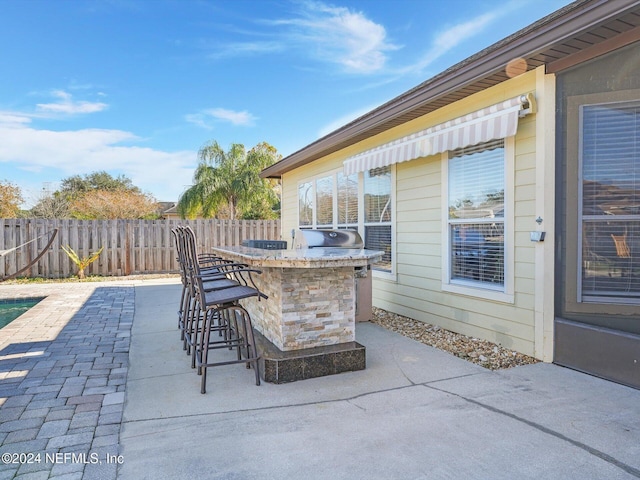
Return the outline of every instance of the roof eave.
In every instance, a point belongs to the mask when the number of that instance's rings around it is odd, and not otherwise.
[[[636,0],[620,0],[615,3],[615,8],[606,0],[580,0],[561,9],[466,59],[421,84],[288,156],[261,172],[262,178],[279,178],[282,174],[318,159],[335,150],[337,145],[347,146],[350,139],[372,132],[378,126],[458,90],[462,89],[501,71],[510,60],[521,57],[527,59],[562,41],[606,21],[610,18],[634,7],[640,3]]]

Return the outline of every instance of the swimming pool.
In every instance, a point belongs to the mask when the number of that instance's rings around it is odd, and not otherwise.
[[[35,305],[41,301],[44,297],[40,297],[36,298],[24,298],[0,300],[0,328],[4,327]]]

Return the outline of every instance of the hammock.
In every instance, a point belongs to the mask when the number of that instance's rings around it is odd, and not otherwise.
[[[42,235],[22,244],[17,246],[10,249],[0,250],[0,257],[2,257],[8,254],[9,253],[29,244],[47,235],[48,234],[44,234]]]
[[[50,235],[49,241],[46,245],[36,257],[26,266],[19,270],[13,274],[0,278],[0,282],[16,277],[30,268],[43,256],[52,245],[58,231],[58,229],[54,229],[50,234],[44,234],[29,241],[15,247],[8,249],[4,250],[0,250],[0,258],[4,257],[4,256],[45,236]]]

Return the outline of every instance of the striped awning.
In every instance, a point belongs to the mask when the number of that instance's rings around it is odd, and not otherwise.
[[[519,116],[523,113],[531,113],[531,108],[533,104],[533,94],[526,94],[505,101],[415,133],[382,145],[349,158],[344,163],[344,174],[349,175],[355,173],[398,163],[492,140],[512,136],[516,134]]]

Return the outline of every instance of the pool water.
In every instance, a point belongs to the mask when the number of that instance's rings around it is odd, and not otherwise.
[[[0,300],[0,328],[4,327],[24,313],[43,299],[41,298],[26,298],[18,299]]]

